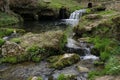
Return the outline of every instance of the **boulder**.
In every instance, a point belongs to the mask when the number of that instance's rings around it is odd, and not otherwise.
[[[81,72],[89,72],[90,70],[88,68],[80,66],[77,66],[77,67],[80,73]]]
[[[50,49],[51,48],[56,50],[60,50],[65,44],[67,40],[67,39],[63,31],[59,30],[57,31],[49,31],[44,33],[38,34],[29,33],[24,35],[24,36],[20,38],[21,40],[21,44],[19,44],[23,47],[28,48],[26,47],[31,47],[35,45],[41,48],[46,48],[44,49],[49,48]]]
[[[49,60],[48,61],[52,64],[50,66],[57,69],[61,69],[67,66],[69,66],[73,64],[74,64],[80,60],[80,58],[78,54],[72,53],[65,53],[64,55],[54,56],[53,58],[49,58]],[[55,56],[56,58],[54,61]]]
[[[2,55],[3,57],[8,56],[18,56],[24,53],[24,49],[19,45],[13,42],[6,41],[4,45],[1,47]]]

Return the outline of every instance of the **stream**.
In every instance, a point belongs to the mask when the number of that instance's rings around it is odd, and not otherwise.
[[[81,40],[77,41],[72,38],[74,35],[74,33],[70,33],[73,35],[68,38],[68,43],[66,45],[66,53],[77,53],[77,54],[81,53],[81,52],[85,55],[82,55],[80,54],[80,58],[81,60],[77,63],[68,67],[66,67],[61,70],[56,70],[52,68],[49,68],[48,65],[49,65],[46,61],[42,61],[39,63],[27,62],[15,64],[1,64],[0,67],[0,80],[27,80],[28,78],[29,77],[40,76],[44,79],[42,80],[49,80],[48,78],[52,76],[53,76],[54,80],[56,80],[60,73],[61,74],[72,75],[76,75],[76,80],[87,80],[88,75],[87,72],[79,72],[77,66],[81,66],[90,69],[88,70],[93,70],[95,68],[93,64],[94,64],[93,62],[94,60],[98,60],[99,58],[91,54],[91,50],[93,47],[93,45],[85,42],[86,41]],[[71,28],[76,25],[78,24],[79,20],[82,15],[82,13],[85,13],[85,10],[78,10],[74,12],[73,12],[70,17],[69,19],[60,20],[54,21],[28,21],[23,23],[25,24],[15,25],[14,25],[11,27],[23,29],[27,31],[28,32],[38,33],[45,32],[51,30],[65,30],[69,24]]]

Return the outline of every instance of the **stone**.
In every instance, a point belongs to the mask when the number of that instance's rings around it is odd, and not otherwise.
[[[23,47],[28,48],[26,47],[31,47],[35,45],[41,48],[50,48],[51,50],[51,48],[56,50],[60,50],[62,48],[61,44],[62,45],[64,46],[65,42],[66,44],[67,38],[65,38],[65,35],[63,31],[59,30],[57,31],[49,31],[44,33],[38,34],[28,33],[24,35],[24,36],[20,38],[21,40],[21,44],[19,44]]]
[[[81,72],[89,72],[90,70],[88,68],[80,66],[77,66],[77,67],[80,73]]]
[[[61,69],[67,66],[69,66],[73,64],[74,64],[80,60],[80,56],[78,54],[72,53],[64,53],[66,54],[56,56],[57,59],[54,60],[55,56],[52,58],[53,57],[49,58],[49,62],[51,63],[51,67],[58,69]]]
[[[38,77],[34,76],[31,80],[38,80]]]
[[[24,53],[24,49],[19,45],[13,42],[6,41],[4,45],[1,47],[2,55],[3,57],[8,56],[18,56]]]

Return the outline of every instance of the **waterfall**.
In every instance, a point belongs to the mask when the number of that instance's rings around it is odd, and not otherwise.
[[[69,18],[70,19],[63,19],[63,21],[64,21],[68,24],[74,27],[75,26],[79,23],[80,18],[82,15],[82,14],[86,12],[86,9],[80,9],[82,10],[77,10],[72,13],[71,14]]]
[[[82,10],[77,10],[72,13],[69,18],[70,19],[75,19],[79,20],[83,13],[87,12],[86,11],[85,9],[80,9]]]

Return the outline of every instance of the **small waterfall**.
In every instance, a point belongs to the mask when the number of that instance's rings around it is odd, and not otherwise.
[[[70,19],[75,19],[79,20],[83,13],[87,12],[86,11],[85,9],[80,9],[82,10],[77,10],[72,13],[69,18]]]
[[[80,9],[82,10],[77,10],[72,13],[71,14],[69,18],[70,19],[63,19],[63,21],[64,21],[68,24],[74,27],[75,26],[79,23],[80,18],[82,15],[82,14],[86,12],[86,9]]]

